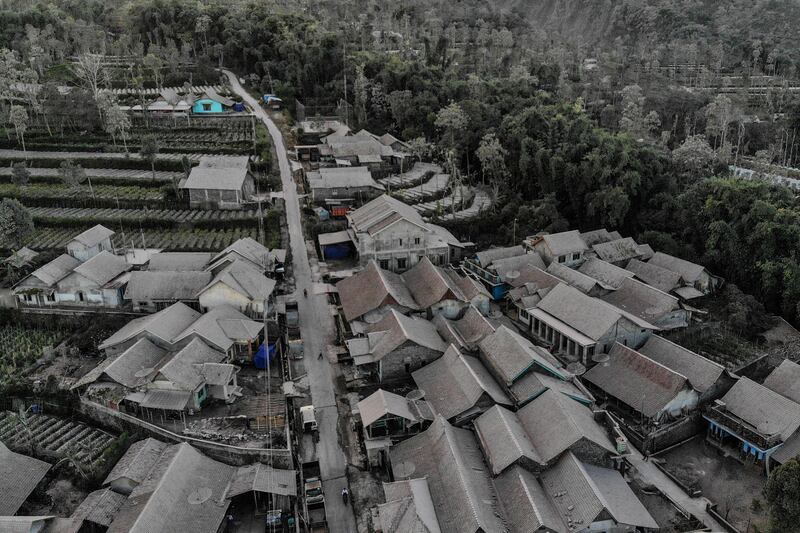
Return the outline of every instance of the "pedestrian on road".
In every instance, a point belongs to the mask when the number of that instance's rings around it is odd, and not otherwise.
[[[322,360],[323,359],[323,355],[321,351],[318,356],[318,360]]]
[[[307,297],[308,295],[307,293],[307,289],[304,288],[303,291],[304,297],[308,298]]]

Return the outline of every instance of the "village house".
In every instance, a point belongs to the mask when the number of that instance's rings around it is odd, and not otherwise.
[[[597,422],[590,408],[556,391],[548,391],[514,413],[500,406],[493,406],[473,422],[479,442],[493,474],[497,475],[513,464],[518,464],[530,471],[538,474],[556,462],[565,452],[570,451],[586,462],[601,466],[613,466],[612,458],[617,452],[604,427]]]
[[[651,335],[645,343],[637,351],[641,354],[681,375],[688,377],[692,386],[698,393],[698,405],[704,405],[721,396],[728,390],[733,383],[733,378],[722,365],[687,349],[659,335]]]
[[[273,274],[284,264],[286,256],[285,250],[279,249],[270,250],[249,236],[236,241],[214,256],[207,264],[205,268],[216,275],[229,264],[237,260],[247,261],[255,268],[264,273]]]
[[[141,414],[149,414],[151,409],[179,413],[199,411],[207,401],[213,399],[231,404],[242,392],[235,379],[239,368],[228,363],[228,355],[211,347],[197,337],[179,349],[167,350],[159,347],[146,338],[142,338],[122,353],[110,356],[74,384],[70,389],[82,391],[86,397],[93,397],[96,390],[108,406],[112,397],[116,398],[115,407],[124,401]]]
[[[644,262],[637,259],[633,259],[627,263],[626,269],[634,274],[635,278],[663,292],[671,293],[676,289],[682,286],[683,282],[680,274],[659,266],[651,262]]]
[[[361,265],[365,266],[370,260],[376,260],[382,269],[401,273],[410,268],[424,257],[428,257],[434,265],[442,266],[460,259],[468,243],[461,243],[447,230],[439,226],[426,222],[416,209],[387,195],[383,195],[347,214],[349,230],[347,238],[352,240]]]
[[[680,275],[683,285],[673,291],[682,299],[687,300],[695,298],[712,293],[723,284],[722,278],[713,275],[704,267],[677,257],[659,252],[656,252],[648,263],[671,271]]]
[[[0,441],[0,516],[13,516],[23,507],[26,501],[45,477],[52,466],[49,463],[11,451],[4,443]]]
[[[495,331],[495,325],[482,313],[474,306],[470,305],[463,313],[461,317],[453,320],[448,319],[441,315],[435,316],[432,321],[440,335],[448,345],[453,344],[460,350],[475,353],[481,340]]]
[[[451,426],[443,417],[437,416],[432,425],[425,431],[393,447],[390,452],[391,461],[394,478],[401,481],[412,478],[426,479],[442,533],[470,533],[506,531],[491,480],[491,476],[485,465],[476,439],[472,431]]]
[[[275,289],[276,281],[265,276],[262,268],[254,266],[252,262],[237,259],[223,267],[205,286],[198,290],[197,296],[200,307],[205,310],[209,310],[222,306],[229,306],[236,309],[249,316],[255,318],[262,317],[267,309],[265,305]]]
[[[703,416],[709,423],[706,435],[707,442],[727,452],[732,452],[748,462],[763,465],[768,476],[772,466],[772,459],[777,456],[781,462],[791,459],[798,450],[798,430],[800,426],[800,404],[793,400],[763,385],[758,384],[746,377],[741,377],[722,398],[715,401],[705,410]],[[788,443],[787,450],[782,453],[781,448]]]
[[[381,320],[367,327],[365,336],[353,338],[346,341],[346,346],[353,360],[359,375],[374,377],[379,382],[405,378],[412,372],[439,357],[446,350],[446,345],[438,334],[434,325],[425,319],[405,316],[392,308]]]
[[[331,201],[339,202],[345,200],[357,201],[361,203],[372,199],[385,191],[385,187],[375,181],[367,167],[358,167],[322,168],[316,171],[310,171],[305,175],[310,188],[312,201],[316,203],[321,204]]]
[[[458,317],[465,308],[472,305],[484,312],[489,312],[489,296],[483,287],[473,279],[459,275],[454,270],[435,266],[427,257],[423,258],[404,274],[399,274],[380,268],[375,261],[370,261],[362,271],[338,282],[336,286],[340,298],[345,319],[351,322],[360,321],[371,323],[383,317],[392,308],[404,314],[415,312],[422,313],[429,317],[441,315],[451,319]]]
[[[657,327],[635,316],[598,299],[587,296],[578,290],[565,284],[560,284],[551,289],[543,299],[534,307],[520,312],[520,321],[528,326],[532,335],[569,359],[581,362],[585,366],[591,366],[594,356],[608,351],[616,341],[636,349],[642,345]]]
[[[640,430],[681,418],[695,410],[699,401],[699,394],[687,377],[622,344],[616,343],[609,352],[609,360],[594,366],[580,377],[597,396],[610,404],[629,421],[630,425],[636,425]]]
[[[476,417],[496,403],[506,406],[511,406],[512,402],[484,365],[479,358],[464,354],[453,345],[449,345],[443,356],[411,374],[419,390],[424,392],[425,398],[432,407],[435,413],[457,425],[465,424]]]
[[[189,176],[180,182],[179,189],[187,196],[191,208],[218,209],[241,209],[243,205],[250,200],[255,191],[255,181],[249,169],[249,158],[245,156],[202,156],[199,164],[191,169]]]
[[[208,252],[159,252],[151,256],[147,265],[147,271],[161,271],[180,272],[203,271],[207,265],[216,254]]]
[[[602,243],[599,243],[592,246],[592,251],[599,259],[616,266],[623,266],[632,259],[648,259],[653,256],[653,250],[647,245],[639,245],[630,237],[626,237]]]
[[[388,451],[394,444],[427,428],[434,419],[433,411],[426,401],[406,398],[379,388],[377,391],[358,402],[357,407],[358,415],[363,431],[365,447],[369,464],[373,467],[381,467],[388,463]]]
[[[577,269],[577,271],[598,281],[603,288],[607,290],[618,290],[625,280],[629,278],[633,278],[635,274],[623,268],[597,258],[591,257],[582,263]]]
[[[544,263],[536,252],[527,252],[521,245],[502,248],[491,248],[477,253],[472,257],[466,258],[463,264],[465,270],[485,284],[493,299],[497,300],[503,298],[513,283],[520,274],[531,268],[545,268]]]
[[[177,302],[181,302],[199,311],[198,293],[213,279],[211,273],[202,271],[176,271],[149,270],[145,271],[135,271],[131,273],[124,296],[124,300],[129,300],[135,312],[157,312]]]
[[[378,523],[373,523],[375,533],[394,533],[400,531],[423,531],[429,533],[441,533],[442,530],[439,525],[429,487],[427,481],[423,478],[383,483],[384,503],[377,506]]]
[[[599,297],[599,298],[623,311],[639,318],[655,326],[661,330],[670,330],[689,326],[691,318],[691,311],[681,306],[679,299],[646,284],[631,278],[626,278],[617,289]]]
[[[234,107],[235,102],[229,98],[223,96],[209,86],[202,94],[196,96],[192,93],[191,97],[192,113],[197,114],[216,114],[223,113],[225,110]]]
[[[536,307],[541,300],[546,296],[550,289],[562,283],[563,280],[539,268],[533,267],[523,272],[512,283],[512,287],[507,294],[507,298],[515,308],[517,320],[527,324],[529,320],[526,309]],[[523,320],[523,316],[527,317]]]
[[[40,254],[27,247],[23,247],[13,252],[9,256],[2,260],[2,264],[17,271],[21,270],[27,267],[30,267],[35,259]]]
[[[527,245],[538,253],[547,266],[554,262],[569,266],[578,265],[584,258],[584,256],[589,249],[578,230],[573,230],[554,234],[547,234],[526,238]]]
[[[282,527],[287,526],[286,515],[293,514],[297,490],[296,471],[275,468],[261,463],[242,466],[230,466],[207,457],[187,443],[168,444],[150,438],[133,443],[105,479],[103,486],[126,497],[114,514],[107,531],[111,533],[150,533],[156,531],[191,531],[195,533],[217,533],[225,528],[228,507],[246,504],[263,513],[277,510],[282,520]]]
[[[610,289],[603,283],[596,279],[577,270],[564,265],[560,263],[552,262],[547,268],[546,272],[551,275],[559,279],[570,286],[589,296],[595,297],[607,293]]]
[[[101,343],[98,347],[108,355],[116,355],[126,350],[142,338],[146,338],[159,347],[168,350],[172,350],[182,347],[194,338],[199,338],[212,347],[223,352],[228,357],[228,361],[238,358],[251,359],[259,345],[263,324],[250,319],[237,310],[229,306],[221,306],[202,314],[182,303],[176,303],[154,314],[134,319]]]
[[[114,251],[111,239],[115,232],[101,225],[96,225],[78,235],[68,242],[66,246],[67,253],[79,261],[84,262],[96,255],[104,251],[112,252]]]
[[[518,407],[524,405],[537,397],[548,389],[554,389],[589,404],[592,400],[568,381],[568,375],[557,360],[545,350],[533,344],[504,325],[500,325],[490,334],[484,337],[478,344],[481,359],[494,377]]]

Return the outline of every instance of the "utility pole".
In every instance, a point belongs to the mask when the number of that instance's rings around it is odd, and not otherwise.
[[[343,41],[343,64],[344,94],[345,116],[345,124],[349,127],[349,104],[347,98],[347,82],[346,69],[347,71],[346,62],[346,36]]]

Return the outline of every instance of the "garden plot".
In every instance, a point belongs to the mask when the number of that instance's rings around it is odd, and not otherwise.
[[[437,173],[432,176],[426,181],[416,186],[398,190],[393,194],[406,203],[412,204],[420,202],[430,198],[439,196],[445,192],[449,186],[450,174]]]
[[[149,182],[154,180],[160,182],[171,182],[184,176],[183,172],[156,171],[154,176],[152,171],[148,170],[105,168],[88,168],[83,170],[89,179],[96,179],[130,181],[140,181]],[[28,168],[33,181],[37,178],[60,178],[59,168]],[[0,176],[4,177],[8,177],[12,176],[13,169],[10,167],[0,167]]]
[[[115,160],[142,160],[141,156],[137,153],[111,152],[95,152],[79,151],[75,152],[59,151],[26,151],[11,149],[0,149],[0,159],[23,160],[35,160],[39,159],[44,160],[52,159],[59,160],[71,159],[78,160],[92,159]],[[183,157],[187,157],[191,161],[196,162],[205,154],[199,153],[159,153],[155,158],[163,160],[181,161]]]
[[[163,194],[159,188],[119,185],[96,184],[91,186],[86,182],[79,186],[73,187],[58,183],[31,183],[23,188],[10,183],[0,183],[0,197],[19,198],[24,204],[26,200],[49,199],[72,199],[89,200],[94,199],[109,200],[158,201],[162,200]]]
[[[246,221],[253,221],[257,219],[258,214],[257,210],[190,210],[132,209],[96,208],[30,207],[29,211],[36,221],[51,225],[63,220],[78,220],[85,221],[89,224],[108,224],[112,225],[121,221],[125,223],[132,223],[146,221],[178,224],[187,224]]]
[[[181,94],[185,92],[184,87],[168,87],[160,89],[156,88],[146,88],[142,89],[127,87],[125,88],[115,88],[102,90],[119,96],[126,95],[140,95],[158,97],[162,91],[172,91]],[[228,86],[217,85],[207,86],[191,86],[192,92],[201,94],[210,90],[222,94],[228,94]]]
[[[469,201],[474,194],[473,188],[466,186],[457,186],[452,190],[451,194],[443,198],[433,201],[412,205],[412,207],[422,214],[433,214],[439,211],[441,216],[452,210],[453,206],[459,211],[465,203]]]
[[[30,453],[33,448],[36,455],[57,459],[67,458],[78,463],[81,468],[93,468],[100,465],[105,451],[116,439],[113,435],[80,422],[39,414],[29,414],[21,418],[15,413],[8,411],[0,411],[0,440],[10,448],[21,453]]]
[[[475,193],[471,205],[467,208],[454,212],[456,213],[447,212],[438,218],[443,221],[458,221],[471,219],[476,217],[484,210],[491,206],[491,197],[486,191],[479,189],[475,191]]]
[[[442,172],[442,168],[438,164],[417,162],[410,170],[400,174],[392,175],[386,178],[380,179],[377,181],[389,190],[394,190],[412,187],[420,183],[428,176]]]
[[[66,332],[48,330],[17,325],[0,326],[0,367],[0,382],[4,381],[6,376],[19,373],[23,369],[33,364],[42,356],[43,350],[47,347],[55,347],[66,336]]]

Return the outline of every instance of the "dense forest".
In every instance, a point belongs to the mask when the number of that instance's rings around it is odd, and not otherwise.
[[[0,121],[13,131],[11,82],[41,82],[53,97],[39,102],[38,112],[56,111],[54,85],[87,85],[66,64],[80,54],[95,53],[124,58],[101,85],[181,86],[187,78],[208,83],[218,78],[214,66],[232,67],[257,90],[279,94],[295,113],[300,102],[306,114],[342,115],[352,127],[392,133],[411,142],[419,156],[437,158],[460,180],[489,187],[496,197],[495,210],[478,223],[453,229],[481,245],[500,244],[535,231],[606,226],[649,243],[655,248],[701,262],[794,323],[800,325],[800,206],[792,189],[729,177],[730,164],[790,174],[800,158],[800,106],[795,89],[800,85],[800,45],[796,38],[800,6],[793,0],[675,0],[417,1],[389,3],[365,0],[195,2],[186,0],[147,0],[113,3],[100,0],[0,0],[0,79]],[[84,95],[80,115],[97,118],[91,97]],[[70,127],[98,127],[68,116]]]

